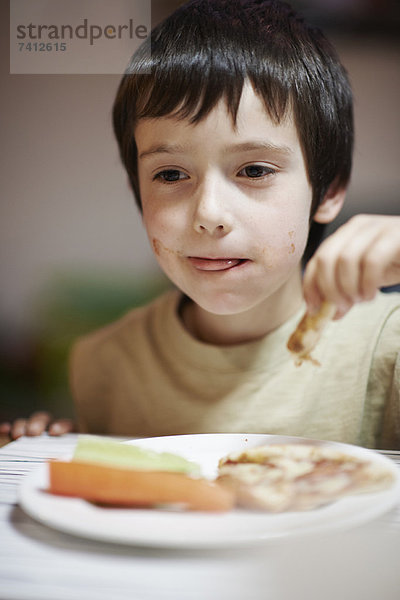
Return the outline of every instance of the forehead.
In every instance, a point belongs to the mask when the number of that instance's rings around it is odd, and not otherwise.
[[[234,144],[250,148],[251,144],[256,145],[268,144],[291,154],[301,153],[300,142],[290,106],[279,122],[271,118],[262,100],[254,91],[249,83],[244,85],[235,122],[229,111],[225,100],[221,99],[206,117],[195,123],[191,122],[189,118],[179,118],[173,115],[155,118],[140,119],[135,129],[135,139],[138,150],[139,159],[174,148],[180,148],[183,152],[195,146],[214,149],[218,147],[224,148]]]

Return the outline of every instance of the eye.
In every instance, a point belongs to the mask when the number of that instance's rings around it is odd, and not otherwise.
[[[266,176],[271,175],[276,173],[276,171],[270,167],[263,165],[256,164],[252,164],[244,167],[238,172],[238,176],[245,177],[253,179],[257,179],[262,178]]]
[[[153,181],[158,179],[166,183],[173,183],[184,179],[188,179],[188,176],[183,172],[177,169],[166,169],[154,174]]]

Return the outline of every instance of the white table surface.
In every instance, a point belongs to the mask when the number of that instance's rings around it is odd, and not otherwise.
[[[0,600],[164,600],[253,600],[398,600],[400,596],[400,505],[385,515],[366,525],[349,530],[289,541],[269,542],[262,546],[219,550],[163,550],[108,544],[78,538],[49,528],[33,520],[17,504],[17,489],[24,476],[44,460],[66,454],[77,441],[73,434],[57,438],[44,435],[38,438],[22,438],[0,449]],[[398,464],[400,469],[400,453],[386,453]]]

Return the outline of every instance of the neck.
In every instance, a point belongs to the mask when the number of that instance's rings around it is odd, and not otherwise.
[[[238,314],[221,315],[208,312],[189,299],[183,305],[181,309],[181,318],[186,329],[198,340],[215,345],[231,345],[244,343],[260,339],[281,325],[299,310],[303,300],[300,271],[297,277],[293,277],[271,296],[255,306]]]

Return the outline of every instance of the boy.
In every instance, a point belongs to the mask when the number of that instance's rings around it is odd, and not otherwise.
[[[329,439],[375,447],[400,447],[400,295],[375,294],[378,287],[400,283],[400,217],[364,216],[356,217],[322,244],[309,262],[302,282],[300,261],[312,242],[313,224],[331,223],[342,207],[350,175],[353,132],[351,92],[346,73],[322,33],[306,25],[286,4],[256,0],[195,0],[183,6],[152,32],[150,58],[140,50],[135,54],[120,85],[114,106],[114,127],[121,154],[158,263],[178,289],[78,342],[71,358],[71,385],[76,404],[79,429],[90,433],[152,436],[184,433],[225,432],[272,433]],[[337,306],[335,318],[326,328],[315,353],[321,365],[306,364],[297,368],[285,345],[306,307],[312,312],[324,299]],[[38,434],[49,420],[42,414]]]

